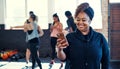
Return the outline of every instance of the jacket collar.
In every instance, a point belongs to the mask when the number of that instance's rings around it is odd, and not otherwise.
[[[90,27],[90,31],[89,31],[88,35],[84,35],[80,32],[82,31],[79,31],[77,28],[75,32],[76,33],[76,37],[81,40],[86,41],[90,41],[93,35],[94,31],[92,28],[93,27]],[[87,38],[86,39],[86,37],[87,37]]]

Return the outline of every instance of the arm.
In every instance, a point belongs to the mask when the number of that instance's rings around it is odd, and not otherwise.
[[[68,29],[69,27],[69,32],[73,32],[73,31],[70,20],[68,22],[67,20]]]
[[[58,37],[58,39],[57,39],[57,44],[56,44],[57,46],[56,45],[57,57],[62,60],[65,60],[67,57],[66,57],[67,55],[66,55],[68,53],[68,46],[69,46],[68,42],[66,38]],[[63,49],[65,50],[63,51]],[[64,48],[65,48],[65,49]]]
[[[66,59],[66,55],[63,50],[62,48],[56,48],[57,53],[57,57],[61,60],[65,60]]]
[[[26,22],[25,21],[24,25],[18,26],[11,27],[11,29],[16,28],[23,28],[24,30],[25,26]]]
[[[63,27],[62,23],[57,24],[59,25],[58,31],[61,32],[63,31]]]
[[[69,28],[70,32],[74,32],[73,31],[72,27]]]
[[[102,34],[102,60],[101,61],[102,65],[102,69],[109,69],[110,56],[109,52],[109,48],[106,40]]]
[[[40,26],[38,26],[38,30],[40,33],[39,32],[40,37],[44,35],[44,33],[42,29],[41,30]]]
[[[24,28],[24,26],[13,26],[15,27],[10,27],[13,28]]]

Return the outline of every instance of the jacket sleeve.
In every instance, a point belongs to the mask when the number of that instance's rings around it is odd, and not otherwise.
[[[101,39],[102,49],[102,56],[101,65],[102,63],[101,67],[102,65],[102,69],[109,69],[110,60],[110,56],[108,44],[104,36],[102,34],[102,41]]]

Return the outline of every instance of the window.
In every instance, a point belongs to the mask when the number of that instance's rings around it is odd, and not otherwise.
[[[24,16],[26,16],[25,13],[25,1],[23,0],[11,0],[13,1],[9,0],[6,0],[6,18],[5,22],[6,26],[7,29],[11,27],[9,26],[23,25],[26,17]],[[16,5],[16,3],[17,3],[17,4]]]
[[[38,16],[38,23],[42,27],[42,29],[48,29],[48,5],[47,5],[48,2],[47,2],[47,0],[29,0],[27,1],[27,13],[29,13],[29,11],[34,11],[35,14]],[[28,15],[30,15],[28,14]]]
[[[74,13],[76,8],[76,0],[54,0],[55,2],[55,13],[57,13],[60,19],[61,23],[62,23],[64,28],[67,26],[66,19],[67,21],[67,19],[65,15],[65,11],[69,11],[67,10],[71,11],[71,12],[74,17]]]
[[[25,21],[29,16],[29,11],[33,11],[38,17],[39,19],[38,22],[39,20],[38,24],[44,29],[47,29],[48,27],[48,18],[47,13],[48,15],[48,11],[47,8],[48,10],[47,5],[47,0],[6,0],[6,18],[5,22],[6,26],[6,29],[9,29],[11,25],[12,26],[16,26],[23,25]]]
[[[29,11],[33,11],[38,17],[39,21],[38,19],[38,24],[44,29],[48,29],[48,23],[54,22],[52,20],[52,16],[54,13],[58,13],[58,15],[60,18],[61,23],[63,23],[63,24],[64,29],[67,25],[66,22],[67,18],[66,18],[64,13],[68,10],[72,12],[73,17],[74,16],[75,10],[78,4],[79,5],[81,3],[86,1],[87,2],[92,6],[95,12],[95,16],[91,24],[92,27],[96,29],[101,29],[102,27],[102,23],[101,8],[101,0],[93,1],[95,0],[50,0],[52,1],[44,0],[6,0],[6,17],[5,19],[6,29],[8,29],[11,27],[9,26],[14,26],[23,25],[25,21],[29,16]]]

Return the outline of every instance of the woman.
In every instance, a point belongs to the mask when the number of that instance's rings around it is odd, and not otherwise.
[[[30,63],[29,59],[30,61],[30,56],[31,52],[30,54],[30,49],[29,45],[27,45],[26,52],[26,66],[29,66],[29,61]],[[35,12],[31,11],[29,12],[29,16],[34,15],[36,16],[36,20],[35,18],[34,22],[38,23],[38,17],[33,13]],[[38,55],[39,57],[39,51],[37,51]]]
[[[70,62],[70,69],[101,69],[99,68],[104,69],[109,69],[109,51],[107,42],[105,38],[102,34],[97,32],[92,29],[92,27],[90,27],[91,22],[94,16],[94,12],[92,8],[90,7],[88,3],[83,3],[77,7],[75,14],[75,23],[76,21],[77,30],[75,32],[71,33],[66,36],[67,40],[66,42],[66,39],[60,39],[60,37],[57,41],[57,54],[58,58],[60,58],[62,60],[69,60]],[[63,46],[66,46],[65,50],[64,48],[63,50]]]
[[[39,36],[37,28],[38,30],[38,26],[35,22],[36,16],[35,15],[31,15],[27,23],[24,25],[25,27],[24,31],[27,33],[27,40],[30,46],[30,50],[32,58],[32,69],[36,68],[35,67],[35,62],[37,62],[39,67],[41,68],[39,69],[42,69],[41,61],[40,60],[38,54],[37,56],[37,51],[39,48]]]
[[[28,42],[27,42],[26,55],[26,66],[30,66],[29,62],[30,56],[31,52],[30,54],[30,46]],[[36,19],[33,21],[37,23],[38,21],[38,17],[33,13],[35,12],[31,11],[29,12],[29,16],[34,15],[36,16]],[[24,28],[25,30],[24,26],[25,27],[24,25],[28,23],[26,22],[29,20],[26,20],[23,26],[19,26],[11,27],[11,29],[16,28]],[[40,27],[39,25],[38,27],[38,32],[40,32],[40,35],[41,37],[44,33]],[[37,51],[38,55],[39,57],[39,51]]]
[[[57,14],[54,14],[53,17],[54,23],[53,21],[53,26],[51,26],[50,33],[51,31],[50,38],[51,36],[51,41],[52,55],[51,59],[52,57],[52,59],[50,63],[50,68],[54,63],[55,61],[54,60],[56,56],[56,51],[55,51],[57,40],[57,35],[60,31],[61,33],[63,29],[62,22],[61,24],[59,18]],[[63,63],[61,61],[61,66],[59,67],[63,67]]]
[[[43,32],[41,28],[39,28],[41,27],[37,25],[36,20],[35,22],[36,16],[35,15],[31,15],[29,19],[25,22],[24,26],[20,26],[12,27],[13,28],[24,28],[24,32],[26,32],[26,40],[30,48],[30,50],[32,58],[32,69],[36,68],[35,67],[35,62],[37,62],[39,67],[41,68],[39,69],[43,69],[42,68],[41,62],[38,56],[37,51],[38,50],[40,45],[39,45],[40,43],[39,44],[39,40],[40,42],[39,37],[43,35]],[[39,31],[39,32],[38,33],[38,31]]]

